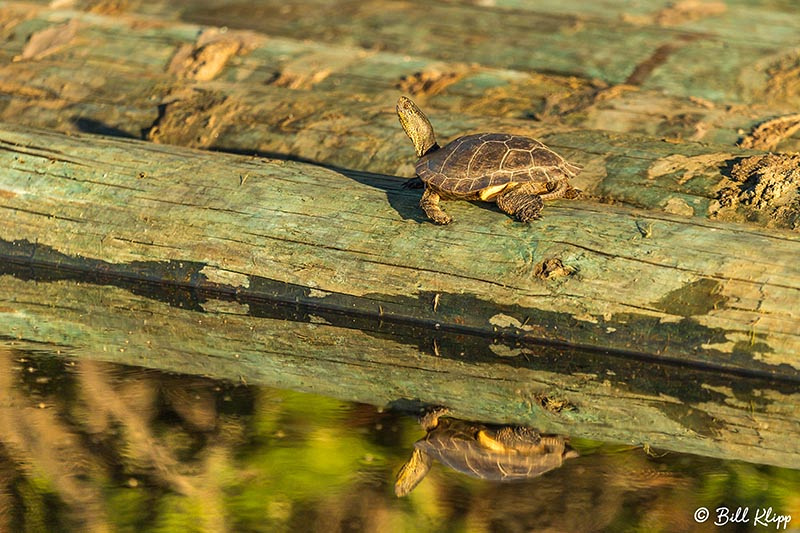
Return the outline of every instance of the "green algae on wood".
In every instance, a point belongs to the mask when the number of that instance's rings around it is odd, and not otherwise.
[[[428,99],[425,107],[443,112],[542,120],[549,123],[563,122],[573,127],[645,134],[674,139],[734,144],[745,132],[770,117],[791,112],[794,104],[759,100],[748,103],[715,102],[694,96],[666,96],[659,91],[543,71],[522,71],[462,61],[450,62],[422,56],[365,49],[252,32],[227,30],[163,21],[130,13],[110,16],[41,8],[29,16],[30,4],[8,4],[6,43],[0,53],[10,60],[2,70],[8,81],[1,87],[9,98],[4,116],[33,125],[101,132],[115,131],[137,137],[153,125],[160,104],[186,99],[185,87],[195,84],[215,94],[254,90],[263,85],[319,93],[333,92],[326,108],[346,116],[345,109],[331,104],[337,94],[357,95],[360,100],[378,101],[383,93],[392,101],[400,91]],[[79,29],[70,42],[51,52],[44,60],[10,62],[13,57],[24,56],[29,38],[74,22]],[[789,151],[797,143],[789,137],[778,148]],[[225,132],[211,127],[205,142]],[[217,109],[211,118],[212,123],[226,122]]]
[[[418,206],[419,192],[402,190],[402,182],[395,177],[336,171],[301,163],[259,159],[83,135],[70,136],[6,125],[0,132],[0,206],[6,214],[0,221],[2,256],[15,261],[191,287],[201,287],[391,321],[519,340],[576,346],[756,374],[797,378],[800,374],[797,304],[800,293],[800,271],[796,259],[800,246],[799,234],[580,201],[554,202],[545,207],[542,220],[528,226],[514,221],[489,204],[451,203],[447,206],[458,222],[447,228],[426,223]],[[569,274],[542,279],[540,262],[559,259]],[[182,270],[141,271],[141,264],[177,264]],[[705,305],[713,292],[714,306]]]

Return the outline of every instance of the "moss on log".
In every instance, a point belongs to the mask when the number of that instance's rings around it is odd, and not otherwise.
[[[447,206],[457,223],[439,228],[424,220],[417,204],[419,193],[402,190],[396,178],[330,170],[305,164],[200,152],[160,145],[87,136],[68,136],[7,125],[0,130],[1,254],[6,260],[164,282],[305,305],[383,320],[530,342],[553,343],[789,379],[800,378],[800,326],[796,312],[800,285],[800,235],[578,201],[559,201],[546,206],[543,220],[528,226],[508,218],[491,205],[454,202]]]
[[[326,53],[351,58],[353,49],[334,49],[253,34],[219,33],[188,25],[148,21],[134,16],[121,19],[44,9],[34,16],[9,23],[16,36],[4,50],[8,58],[20,58],[3,67],[5,92],[0,118],[65,131],[87,131],[132,137],[145,137],[160,142],[296,159],[377,173],[412,175],[413,153],[392,112],[397,90],[384,79],[384,92],[368,101],[354,84],[359,71],[377,73],[394,60],[393,78],[399,76],[405,57],[372,54],[340,66],[354,69],[339,79],[342,90],[320,81],[313,92],[290,88],[299,71],[286,67],[292,58],[308,67],[307,75],[317,78],[313,57]],[[659,210],[674,214],[751,222],[770,227],[797,228],[797,188],[792,186],[794,161],[773,164],[763,176],[735,176],[732,170],[744,157],[758,153],[730,147],[671,142],[634,135],[579,129],[556,123],[455,113],[447,109],[481,95],[481,86],[472,84],[476,90],[463,97],[456,88],[450,105],[432,107],[432,117],[442,140],[468,132],[505,130],[539,137],[587,167],[576,183],[590,196],[603,201]],[[569,90],[561,79],[562,100],[589,98],[585,83]],[[671,105],[672,100],[654,100],[639,93],[653,117]],[[262,85],[264,75],[277,73],[285,82]],[[494,80],[499,74],[482,70],[474,75]],[[590,125],[606,127],[603,121],[588,118]],[[552,90],[555,82],[545,85],[539,97]],[[207,81],[212,70],[223,81]],[[661,131],[654,121],[639,122]],[[486,113],[488,108],[479,106],[470,111]],[[116,64],[120,57],[130,57],[125,64]],[[775,197],[760,201],[765,191]],[[120,31],[129,39],[119,43]],[[127,49],[137,49],[137,54],[122,53]],[[430,100],[448,96],[446,91]],[[373,77],[368,84],[380,85]]]
[[[534,9],[515,1],[487,4],[466,1],[431,4],[422,0],[400,1],[373,0],[342,5],[310,0],[287,3],[280,0],[261,1],[257,5],[233,0],[212,2],[195,0],[183,3],[179,9],[169,2],[157,1],[145,2],[150,9],[158,9],[162,16],[179,16],[182,20],[261,31],[272,35],[302,38],[453,61],[461,61],[525,71],[552,72],[586,78],[598,78],[612,84],[629,83],[682,96],[694,96],[727,103],[747,103],[758,100],[779,101],[794,107],[800,102],[796,89],[797,42],[800,20],[795,9],[784,2],[706,2],[676,3],[664,0],[644,4],[604,2],[593,8],[585,2],[537,2]]]

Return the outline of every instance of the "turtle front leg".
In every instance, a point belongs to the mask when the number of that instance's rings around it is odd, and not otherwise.
[[[426,187],[420,202],[420,206],[429,218],[437,224],[444,225],[449,224],[453,219],[439,207],[440,196],[429,187]]]
[[[498,196],[496,201],[498,206],[502,211],[515,216],[522,222],[528,222],[540,218],[540,212],[543,206],[543,201],[536,188],[532,183],[525,183],[515,187],[507,189]]]
[[[408,494],[419,484],[429,471],[432,463],[432,457],[418,448],[415,448],[410,459],[402,467],[397,475],[394,488],[396,496],[402,497]]]

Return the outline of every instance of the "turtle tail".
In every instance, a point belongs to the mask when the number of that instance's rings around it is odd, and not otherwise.
[[[404,189],[421,189],[425,187],[424,183],[419,177],[415,177],[407,180],[403,182],[402,187]]]

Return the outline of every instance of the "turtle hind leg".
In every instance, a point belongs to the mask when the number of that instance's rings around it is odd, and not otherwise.
[[[426,188],[420,201],[420,206],[431,220],[437,224],[444,225],[448,224],[453,220],[450,216],[442,210],[439,204],[440,196],[428,186]]]
[[[563,194],[563,198],[568,199],[574,199],[579,198],[582,193],[582,191],[578,189],[576,189],[570,186]]]
[[[395,493],[398,497],[403,497],[412,491],[421,481],[425,476],[429,470],[433,459],[427,454],[415,448],[411,457],[401,468],[397,475],[394,487]]]
[[[516,216],[521,222],[528,222],[540,218],[540,212],[543,206],[543,201],[536,188],[532,183],[525,183],[515,187],[509,188],[504,191],[498,196],[496,201],[499,208],[506,213]]]

